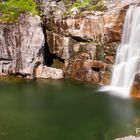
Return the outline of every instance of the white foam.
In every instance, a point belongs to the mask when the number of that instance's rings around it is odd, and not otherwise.
[[[128,99],[131,89],[134,79],[136,72],[137,74],[138,68],[138,62],[140,55],[140,7],[136,6],[137,5],[133,5],[131,6],[130,6],[127,12],[125,19],[124,27],[122,37],[122,41],[118,49],[116,59],[112,76],[111,85],[108,87],[103,88],[104,90],[107,89],[111,92],[109,93],[122,97],[127,97]]]
[[[105,86],[99,89],[101,90],[98,91],[102,92],[106,91],[110,94],[114,96],[120,97],[126,99],[130,98],[130,96],[127,96],[129,92],[130,91],[126,88],[117,87],[113,86],[115,87],[111,86]]]

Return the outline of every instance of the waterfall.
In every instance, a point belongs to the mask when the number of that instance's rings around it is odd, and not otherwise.
[[[115,65],[114,64],[114,69],[112,75],[111,85],[108,88],[108,90],[115,91],[115,94],[113,91],[112,94],[114,94],[119,95],[123,97],[129,97],[130,92],[134,79],[136,72],[137,74],[138,68],[138,62],[140,55],[140,7],[135,5],[131,5],[128,10],[126,14],[123,32],[122,36],[122,40],[120,46],[118,47]]]

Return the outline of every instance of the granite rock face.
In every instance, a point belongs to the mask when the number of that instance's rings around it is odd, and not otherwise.
[[[57,79],[65,77],[66,78],[72,78],[77,80],[86,81],[94,83],[108,84],[109,82],[112,69],[112,65],[114,61],[116,50],[121,39],[121,34],[124,21],[125,14],[128,7],[123,5],[117,7],[103,12],[97,11],[84,11],[80,14],[63,16],[66,10],[66,6],[64,1],[44,0],[37,0],[39,8],[41,14],[42,22],[39,16],[34,17],[22,15],[19,24],[0,24],[0,74],[5,75],[9,74],[20,75],[30,78],[50,78]]]
[[[42,7],[42,13],[50,13],[49,17],[43,16],[43,24],[44,22],[46,36],[45,36],[49,53],[55,55],[60,59],[64,59],[63,69],[65,77],[72,78],[77,80],[86,81],[90,82],[95,83],[109,84],[112,67],[113,62],[114,63],[116,52],[116,50],[121,39],[121,34],[123,26],[125,16],[128,6],[121,5],[113,9],[102,12],[98,11],[83,11],[80,16],[79,14],[65,17],[62,13],[66,10],[60,6],[59,2],[46,2],[51,8],[46,11],[47,7]],[[54,7],[56,7],[60,10],[54,10]],[[62,14],[55,14],[60,13]],[[45,1],[42,2],[45,3]],[[60,11],[62,12],[57,12]]]
[[[21,15],[19,22],[19,23],[0,24],[0,75],[20,75],[24,77],[32,79],[35,78],[46,78],[59,79],[63,78],[63,74],[62,70],[48,67],[43,65],[45,60],[44,59],[44,55],[45,39],[42,26],[41,25],[41,19],[38,15],[33,17],[29,15]]]
[[[41,63],[43,63],[43,52],[42,52],[44,44],[44,35],[41,26],[41,21],[39,16],[32,17],[30,16],[21,15],[20,19],[21,18],[19,23],[15,24],[0,24],[0,75],[14,74],[14,75],[18,74],[24,76],[28,76],[26,77],[31,78],[34,76],[33,73],[35,66]]]

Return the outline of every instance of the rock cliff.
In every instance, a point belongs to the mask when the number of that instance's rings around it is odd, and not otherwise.
[[[44,62],[44,48],[45,42],[43,30],[41,25],[42,23],[41,19],[38,15],[33,17],[29,15],[24,15],[23,13],[20,18],[18,23],[0,23],[0,75],[20,75],[27,78],[31,79],[35,78],[51,78],[55,79],[59,78],[63,78],[63,73],[61,70],[55,69],[55,73],[53,72],[54,70],[53,68],[47,68],[47,72],[46,72],[46,68],[47,67],[43,66]],[[47,73],[46,77],[43,76]],[[38,66],[40,66],[39,68],[38,70]],[[40,69],[41,67],[41,71],[39,71]]]
[[[66,9],[66,4],[62,1],[53,1],[37,0],[39,7],[41,17],[37,16],[33,17],[28,15],[21,15],[19,23],[0,23],[0,75],[7,75],[11,74],[24,76],[28,78],[50,78],[57,79],[65,77],[66,78],[72,78],[77,80],[86,81],[94,83],[108,84],[110,81],[110,77],[112,69],[112,65],[114,61],[116,50],[121,39],[121,34],[125,15],[128,5],[120,5],[109,10],[103,11],[88,11],[84,10],[79,13],[81,14],[75,13],[72,15],[65,15]]]
[[[32,17],[28,15],[21,15],[19,23],[0,23],[0,75],[7,75],[11,74],[18,75],[26,76],[30,78],[34,76],[33,73],[35,67],[38,63],[42,63],[43,61],[42,49],[44,45],[44,35],[42,31],[41,25],[41,21],[39,16]]]
[[[49,55],[51,60],[52,58],[52,63],[49,63],[48,66],[55,67],[57,66],[62,69],[66,78],[72,78],[77,80],[86,81],[94,83],[98,83],[107,84],[110,82],[110,77],[112,69],[112,65],[114,61],[116,50],[121,39],[121,34],[124,21],[125,14],[127,9],[128,9],[128,5],[120,5],[114,8],[103,12],[99,11],[88,11],[84,10],[79,13],[81,14],[75,13],[72,15],[68,15],[64,16],[65,10],[66,9],[65,4],[61,1],[55,2],[57,1],[41,1],[43,6],[44,7],[40,7],[42,15],[43,22],[45,35],[46,45],[47,48],[45,52],[47,58]]]

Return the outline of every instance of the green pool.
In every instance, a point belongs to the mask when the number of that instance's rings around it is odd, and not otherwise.
[[[17,79],[9,78],[0,78],[0,140],[112,140],[115,138],[127,135],[136,135],[136,128],[140,128],[140,100],[130,99],[126,100],[114,97],[106,93],[101,93],[97,91],[98,87],[92,85],[74,81],[62,80],[58,81],[48,80],[33,80],[35,81]]]

